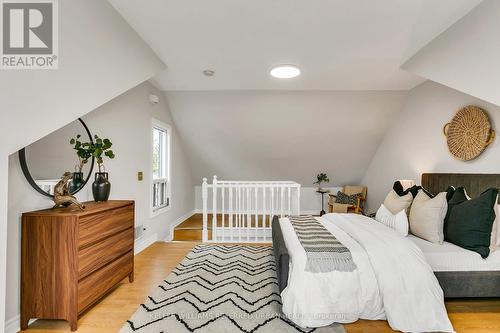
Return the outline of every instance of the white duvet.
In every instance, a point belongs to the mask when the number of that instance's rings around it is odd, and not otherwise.
[[[328,214],[318,219],[330,232],[350,250],[357,269],[352,272],[343,272],[313,273],[305,271],[306,254],[295,233],[294,229],[287,218],[281,218],[280,223],[283,235],[290,257],[289,277],[287,287],[282,291],[283,313],[301,327],[316,327],[325,326],[335,322],[342,323],[354,322],[359,319],[386,319],[393,329],[405,332],[454,332],[444,305],[444,295],[431,268],[427,263],[421,251],[416,245],[393,230],[367,217],[354,214]]]

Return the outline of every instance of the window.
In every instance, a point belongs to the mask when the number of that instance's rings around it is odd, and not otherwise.
[[[157,120],[153,120],[152,125],[152,188],[151,205],[153,214],[157,214],[170,207],[170,136],[171,130],[169,126]]]

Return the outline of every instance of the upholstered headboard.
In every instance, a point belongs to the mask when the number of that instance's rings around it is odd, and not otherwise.
[[[478,195],[488,188],[493,187],[500,188],[500,174],[472,174],[438,173],[423,173],[421,180],[421,185],[431,193],[436,194],[440,192],[446,191],[449,186],[459,187],[463,186],[471,197],[474,197]]]

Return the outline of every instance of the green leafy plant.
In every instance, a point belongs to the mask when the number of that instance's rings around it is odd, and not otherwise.
[[[104,165],[104,158],[106,157],[110,159],[116,158],[112,149],[111,151],[112,143],[109,139],[105,138],[106,139],[101,139],[98,135],[94,135],[94,142],[89,142],[88,148],[91,154],[95,159],[98,165],[99,172],[102,172]]]
[[[84,166],[92,156],[92,155],[91,151],[87,148],[89,147],[89,143],[87,142],[83,142],[80,140],[81,136],[79,133],[75,138],[70,138],[70,143],[73,147],[73,148],[76,152],[79,162],[76,166],[79,172],[82,172]]]
[[[312,184],[318,184],[316,185],[321,186],[322,183],[328,183],[330,182],[329,178],[326,173],[321,173],[316,176],[317,178],[317,180]]]

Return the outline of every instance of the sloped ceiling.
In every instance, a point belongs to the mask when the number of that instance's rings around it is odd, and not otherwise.
[[[166,67],[149,47],[107,1],[97,0],[59,0],[59,68],[55,70],[2,70],[0,74],[0,112],[1,116],[0,131],[2,138],[0,142],[0,153],[10,154],[76,119],[142,82],[150,78]]]
[[[499,92],[500,82],[500,40],[499,36],[500,26],[500,0],[486,0],[421,50],[403,65],[404,69],[420,76],[500,106],[500,96]]]
[[[196,181],[215,174],[224,179],[294,180],[308,186],[318,172],[325,171],[332,177],[334,185],[360,182],[394,114],[402,109],[407,91],[424,81],[421,77],[400,69],[401,63],[475,7],[482,0],[378,0],[338,0],[314,2],[220,0],[191,2],[179,0],[149,1],[109,0],[130,24],[169,67],[152,80],[160,89],[166,91],[174,121],[189,157]],[[278,80],[268,76],[269,68],[280,63],[294,63],[302,68],[302,76],[292,80]],[[215,76],[209,78],[202,75],[204,69],[215,69]]]
[[[221,179],[252,180],[295,180],[306,186],[311,186],[315,175],[320,172],[328,172],[334,185],[360,182],[381,140],[395,113],[402,109],[407,93],[399,91],[372,92],[366,91],[351,92],[259,91],[240,91],[236,92],[166,92],[173,118],[189,156],[195,179],[201,183],[201,178],[216,175]]]
[[[400,65],[414,53],[478,4],[480,0],[339,0],[317,1],[263,0],[221,0],[199,1],[172,0],[150,1],[123,0],[109,0],[167,65],[168,69],[155,77],[154,81],[161,90],[330,90],[409,90],[423,81],[420,77],[400,69]],[[286,81],[274,79],[268,75],[270,67],[282,63],[292,63],[301,66],[304,75],[294,80]],[[204,69],[215,69],[215,77],[207,78],[201,74]]]

